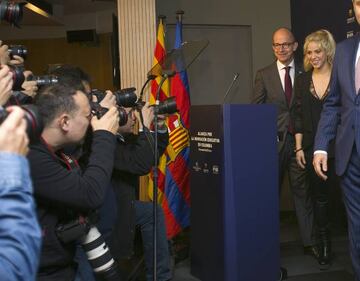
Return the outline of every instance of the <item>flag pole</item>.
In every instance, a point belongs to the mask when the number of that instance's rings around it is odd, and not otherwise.
[[[158,133],[158,113],[155,106],[154,115],[154,157],[153,180],[153,281],[157,281],[157,212],[158,190]],[[168,77],[164,75],[159,83],[156,95],[155,105],[159,104],[160,92],[163,84]],[[158,15],[159,23],[164,24],[164,21],[167,17],[163,15]]]

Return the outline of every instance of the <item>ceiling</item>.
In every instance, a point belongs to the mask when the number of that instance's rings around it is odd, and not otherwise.
[[[64,25],[60,18],[66,16],[78,14],[78,15],[85,14],[93,13],[101,11],[112,10],[116,10],[116,0],[41,0],[42,2],[46,2],[53,5],[54,16],[46,17],[38,14],[27,8],[23,8],[23,18],[21,22],[20,21],[20,26],[34,25],[41,26],[55,26]],[[59,13],[60,10],[60,17],[55,13]],[[24,1],[18,0],[19,3]],[[31,0],[27,2],[32,2]]]

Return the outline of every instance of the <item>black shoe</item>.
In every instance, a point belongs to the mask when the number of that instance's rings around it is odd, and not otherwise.
[[[280,267],[280,272],[279,281],[284,280],[288,279],[287,278],[287,272],[286,268]]]
[[[304,248],[304,255],[307,255],[312,256],[316,259],[318,260],[320,256],[320,254],[318,248],[315,246],[307,246],[305,247]]]
[[[320,253],[320,255],[318,261],[320,266],[320,270],[327,270],[330,268],[332,260],[331,245],[330,243],[325,243],[322,247]]]

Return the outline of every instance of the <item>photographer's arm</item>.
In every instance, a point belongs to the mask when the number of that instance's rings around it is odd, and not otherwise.
[[[29,172],[29,166],[26,158],[22,155],[26,154],[28,141],[26,135],[22,109],[14,107],[9,110],[10,114],[0,126],[0,204],[1,208],[0,227],[0,275],[7,280],[35,280],[36,273],[39,260],[39,255],[41,240],[41,232],[37,220],[32,192],[32,187]]]

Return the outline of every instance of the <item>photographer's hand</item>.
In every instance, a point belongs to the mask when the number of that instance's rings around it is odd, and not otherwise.
[[[110,132],[114,134],[114,136],[117,132],[119,128],[119,114],[118,109],[114,106],[113,106],[99,119],[95,116],[91,119],[91,123],[93,130],[93,131],[100,130],[105,130]]]
[[[149,102],[146,102],[142,108],[141,110],[143,118],[144,126],[149,129],[153,121],[154,117],[154,108],[151,106],[150,106]],[[139,118],[139,114],[137,112],[136,117],[138,118],[139,122],[139,128],[142,129],[142,125]]]
[[[10,113],[0,126],[0,151],[14,153],[19,154],[25,156],[28,152],[28,147],[29,141],[28,137],[26,133],[26,122],[24,118],[24,111],[20,107],[15,106],[5,109]]]
[[[27,79],[31,74],[32,76],[32,72],[28,70],[27,70],[23,72],[23,73],[25,77],[25,81],[23,83],[21,87],[24,89],[22,92],[27,95],[33,98],[36,96],[38,88],[37,86],[37,82],[35,81],[27,81]]]
[[[7,102],[11,95],[12,91],[13,81],[11,72],[9,71],[9,67],[7,66],[2,66],[0,70],[0,105],[3,105]]]
[[[13,55],[13,58],[9,61],[9,65],[22,65],[24,64],[24,60],[21,56],[15,55]]]
[[[109,90],[107,90],[106,93],[105,97],[103,99],[99,104],[103,107],[108,109],[114,106],[116,106],[116,98],[114,94]]]
[[[3,65],[7,65],[10,61],[10,55],[8,50],[8,46],[7,45],[3,45],[1,39],[0,42],[0,64]]]

